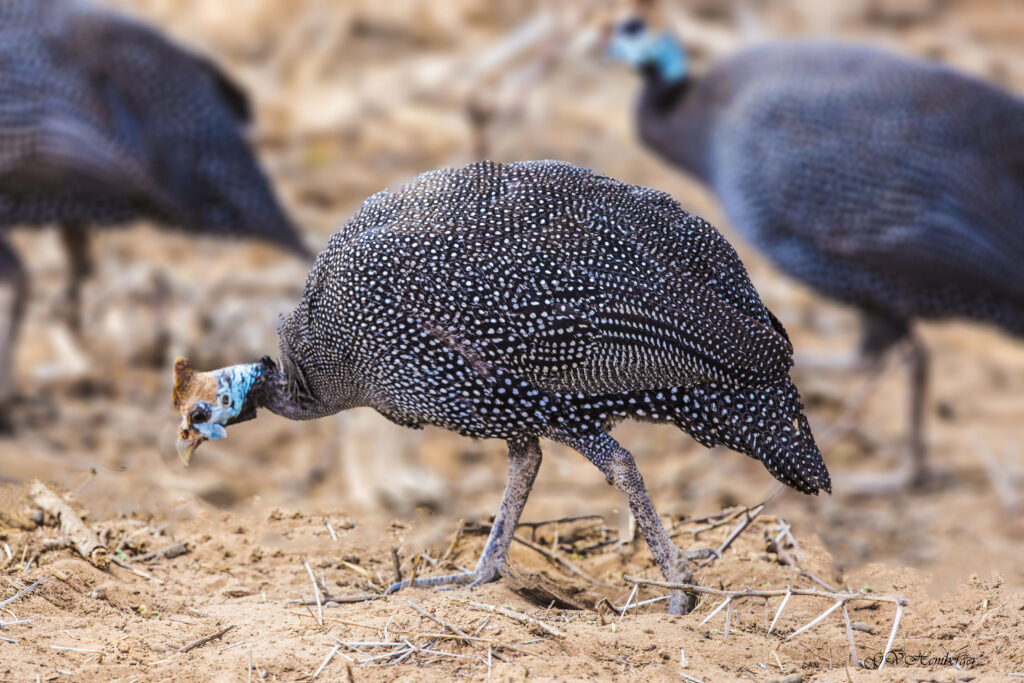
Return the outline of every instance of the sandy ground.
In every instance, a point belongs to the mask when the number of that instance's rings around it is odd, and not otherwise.
[[[42,584],[0,610],[0,663],[2,680],[297,680],[312,677],[337,642],[410,641],[418,651],[362,663],[394,646],[341,647],[317,678],[324,680],[582,679],[770,680],[798,674],[817,680],[1001,680],[1024,669],[1024,570],[1020,417],[1024,403],[1024,347],[990,330],[955,324],[923,327],[934,368],[928,412],[929,441],[939,480],[928,492],[864,499],[849,495],[854,477],[894,468],[904,453],[906,378],[897,364],[861,411],[854,430],[825,454],[837,489],[832,497],[778,496],[715,564],[697,572],[701,585],[732,590],[816,587],[786,557],[834,588],[907,599],[893,647],[904,655],[877,674],[854,668],[841,609],[792,639],[786,638],[832,604],[825,598],[792,598],[769,636],[762,598],[743,599],[701,624],[721,600],[709,597],[690,617],[667,617],[661,602],[619,616],[597,602],[624,605],[632,589],[622,575],[660,578],[643,543],[629,543],[625,501],[579,456],[550,444],[524,520],[599,514],[596,519],[538,528],[535,540],[594,580],[593,584],[520,544],[511,557],[527,578],[542,572],[578,609],[516,591],[509,580],[474,589],[375,596],[399,572],[433,574],[473,565],[504,485],[504,445],[466,440],[437,431],[404,432],[370,413],[297,424],[268,415],[203,448],[187,471],[174,458],[169,368],[174,355],[187,353],[200,368],[245,361],[276,349],[275,321],[297,301],[308,266],[260,246],[185,237],[142,225],[96,236],[97,274],[86,288],[86,335],[74,341],[58,321],[64,265],[53,231],[14,231],[34,280],[33,298],[18,363],[22,399],[9,417],[16,430],[0,438],[0,477],[13,483],[0,496],[0,603],[43,576]],[[781,277],[734,234],[707,193],[642,150],[632,137],[628,106],[635,80],[559,34],[492,73],[480,67],[491,46],[544,13],[542,2],[494,12],[487,3],[251,2],[236,11],[221,3],[140,0],[122,3],[221,59],[255,96],[259,124],[253,134],[284,199],[317,247],[365,196],[434,167],[465,163],[481,152],[498,160],[561,157],[631,182],[659,187],[719,226],[738,248],[764,298],[806,354],[840,354],[856,343],[856,318]],[[1024,92],[1024,19],[1013,2],[898,2],[891,0],[822,11],[819,3],[755,4],[741,21],[705,2],[677,9],[699,64],[756,36],[833,32],[939,58]],[[693,519],[765,500],[775,485],[759,463],[722,449],[707,451],[673,428],[626,424],[615,435],[635,453],[658,510],[677,526],[682,547],[718,546],[737,520],[696,534]],[[33,526],[22,483],[36,476],[68,495],[92,529],[148,580],[117,566],[101,571],[56,542],[57,529]],[[836,423],[865,378],[855,373],[798,370],[795,374],[819,438]],[[858,656],[867,660],[883,651],[896,614],[892,603],[849,604]],[[292,603],[314,597],[304,558],[332,596],[375,595],[374,600],[317,607]],[[559,630],[562,638],[456,601],[511,607]],[[409,605],[409,601],[478,639],[460,643]],[[782,519],[791,525],[800,550],[772,545]],[[187,553],[144,562],[141,555],[181,542]],[[178,648],[230,626],[221,637],[182,653]],[[632,601],[664,594],[645,586]],[[770,621],[782,600],[773,597],[766,610]],[[467,111],[489,122],[480,132]],[[461,519],[467,528],[448,551]]]

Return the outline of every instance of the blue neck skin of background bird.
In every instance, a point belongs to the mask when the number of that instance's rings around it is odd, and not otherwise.
[[[639,70],[645,70],[653,67],[659,78],[666,83],[679,83],[686,79],[688,72],[688,61],[684,50],[675,37],[666,32],[656,35],[646,32],[631,34],[616,32],[609,44],[608,53],[612,58],[622,61]]]
[[[206,422],[193,425],[196,430],[210,441],[226,437],[224,426],[239,415],[245,405],[248,394],[265,369],[262,363],[252,363],[231,366],[215,371],[218,387],[216,405],[210,406],[210,418]]]

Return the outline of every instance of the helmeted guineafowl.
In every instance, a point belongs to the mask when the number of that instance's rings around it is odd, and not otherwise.
[[[0,386],[10,382],[10,354],[26,296],[26,274],[2,232],[16,225],[60,224],[71,265],[67,306],[73,326],[77,326],[79,280],[89,271],[85,230],[91,225],[110,225],[144,217],[187,230],[219,235],[264,238],[302,255],[308,252],[278,203],[242,134],[251,117],[246,96],[210,61],[174,45],[156,31],[136,21],[77,0],[4,0],[0,5],[0,281],[15,288],[14,312],[0,337]]]
[[[922,419],[928,355],[910,330],[914,318],[962,317],[994,324],[1017,336],[1024,332],[1024,99],[942,66],[858,46],[822,42],[769,44],[750,48],[717,64],[699,79],[690,74],[685,53],[672,34],[651,31],[642,19],[634,18],[619,25],[610,39],[610,52],[638,68],[645,80],[635,114],[640,135],[649,148],[706,183],[717,195],[731,223],[781,269],[825,295],[859,308],[864,317],[863,355],[874,361],[898,342],[910,341],[911,383],[911,482],[920,482],[926,473]]]
[[[331,239],[308,277],[303,300],[280,327],[280,364],[270,359],[198,374],[182,358],[175,366],[175,403],[182,415],[178,449],[186,464],[200,442],[225,436],[224,426],[255,417],[258,406],[292,419],[316,418],[359,406],[371,406],[396,423],[415,428],[429,423],[472,437],[508,440],[511,476],[483,555],[473,573],[415,580],[415,586],[480,583],[496,579],[541,460],[539,437],[569,445],[589,459],[628,497],[630,509],[667,579],[691,579],[683,554],[672,544],[650,502],[632,456],[607,433],[611,426],[624,418],[675,423],[708,447],[721,443],[760,460],[777,479],[807,494],[830,489],[830,480],[789,377],[792,349],[782,326],[762,304],[734,250],[710,224],[687,213],[665,193],[624,184],[562,162],[529,162],[501,165],[483,161],[460,169],[426,173],[399,191],[375,194]]]

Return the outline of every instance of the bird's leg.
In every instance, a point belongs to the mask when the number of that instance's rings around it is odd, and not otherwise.
[[[28,296],[28,278],[23,266],[17,255],[0,235],[0,283],[7,283],[11,291],[11,303],[8,314],[8,323],[5,331],[0,332],[0,404],[11,398],[14,392],[14,373],[13,360],[14,348],[24,314]]]
[[[869,400],[888,378],[895,366],[890,353],[864,360],[868,375],[847,397],[842,403],[840,416],[826,428],[817,440],[822,453],[828,452],[858,428],[861,414]]]
[[[900,466],[894,471],[879,475],[859,475],[855,474],[837,475],[836,480],[844,482],[843,488],[849,493],[856,495],[884,495],[900,490],[919,487],[927,483],[933,474],[927,464],[924,434],[925,402],[927,392],[930,360],[928,351],[919,338],[908,329],[904,328],[904,336],[900,339],[904,344],[903,362],[907,363],[909,376],[909,429],[907,451]],[[881,339],[892,339],[891,335]]]
[[[572,435],[560,435],[555,438],[584,455],[604,473],[609,483],[615,486],[627,495],[630,508],[635,520],[666,580],[671,582],[694,583],[695,579],[687,564],[690,559],[705,558],[713,551],[701,550],[689,553],[682,551],[673,543],[649,499],[644,483],[632,455],[606,433],[587,437]],[[669,604],[669,612],[673,614],[685,614],[692,610],[694,603],[693,597],[680,591],[672,591]]]
[[[488,538],[476,568],[473,572],[435,577],[416,578],[412,582],[406,580],[392,584],[385,593],[389,594],[411,585],[415,587],[436,587],[450,585],[463,585],[476,586],[496,580],[505,562],[516,526],[533,484],[541,462],[541,453],[538,439],[534,437],[509,439],[509,477],[498,513],[495,518]]]
[[[867,377],[855,391],[849,392],[842,402],[842,411],[839,418],[822,433],[818,441],[822,453],[830,450],[857,428],[860,414],[867,402],[877,391],[888,377],[895,365],[891,361],[893,347],[910,335],[910,329],[905,321],[871,312],[864,312],[862,316],[862,330],[857,356],[860,360],[858,369],[866,372]]]
[[[89,237],[84,225],[79,223],[66,223],[61,225],[60,231],[61,239],[69,265],[69,273],[64,296],[64,314],[67,325],[76,336],[80,335],[82,318],[81,305],[81,288],[83,280],[91,274],[93,269],[90,254],[90,244]]]
[[[910,388],[910,432],[909,436],[910,460],[910,486],[918,487],[925,483],[929,477],[929,473],[926,461],[926,451],[924,439],[924,419],[930,360],[928,352],[921,341],[915,336],[911,335],[908,340],[908,356]]]

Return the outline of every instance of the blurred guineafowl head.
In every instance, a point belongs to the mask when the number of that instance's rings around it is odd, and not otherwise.
[[[656,32],[651,30],[644,18],[632,17],[623,21],[613,28],[608,40],[607,54],[614,59],[621,61],[638,70],[651,72],[662,80],[668,82],[676,82],[684,80],[688,75],[689,64],[685,51],[679,41],[669,32]]]

